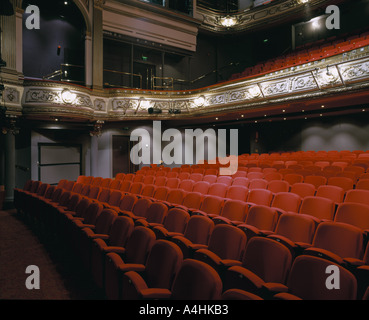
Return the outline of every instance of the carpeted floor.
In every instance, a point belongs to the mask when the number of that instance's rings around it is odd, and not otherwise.
[[[60,248],[50,243],[45,243],[25,220],[14,210],[9,210],[5,211],[0,211],[0,299],[4,300],[89,300],[104,299],[103,295],[93,284],[91,280],[84,270],[80,270],[74,261],[72,256]],[[40,289],[35,289],[29,290],[26,286],[26,280],[31,274],[26,272],[26,268],[31,265],[38,266],[40,273]]]

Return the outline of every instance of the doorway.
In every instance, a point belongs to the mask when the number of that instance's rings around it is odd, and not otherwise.
[[[149,90],[152,89],[153,85],[152,80],[156,75],[156,66],[152,64],[139,62],[134,62],[133,65],[133,73],[135,74],[139,74],[142,76],[141,80],[142,82],[140,86],[139,80],[140,81],[136,76],[134,79],[133,87],[136,88],[140,88]]]
[[[131,162],[130,157],[130,150],[132,149],[134,142],[130,141],[130,136],[121,136],[113,135],[112,140],[113,170],[113,177],[115,177],[117,173],[135,173],[139,168],[138,166]]]

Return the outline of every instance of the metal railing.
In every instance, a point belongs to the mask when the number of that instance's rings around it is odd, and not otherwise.
[[[52,80],[56,78],[57,77],[59,77],[59,81],[74,83],[83,84],[85,83],[85,77],[84,73],[85,67],[83,66],[71,64],[60,64],[60,69],[53,72],[43,77],[44,80]]]
[[[114,88],[131,88],[142,89],[142,85],[143,81],[142,76],[141,74],[136,74],[128,72],[119,71],[115,70],[105,69],[102,71],[116,75],[120,77],[119,82],[120,83],[114,83],[106,82],[103,84],[107,87]],[[137,81],[138,81],[138,85],[135,85]]]
[[[162,77],[152,76],[151,79],[151,86],[152,90],[173,90],[174,88],[174,79],[171,77]],[[158,84],[158,81],[161,81],[161,84]]]

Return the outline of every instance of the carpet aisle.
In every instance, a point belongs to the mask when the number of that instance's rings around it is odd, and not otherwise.
[[[0,211],[0,300],[89,300],[104,299],[103,295],[94,285],[84,270],[80,270],[75,264],[72,256],[53,244],[46,243],[41,239],[15,210],[9,210],[5,211]],[[26,280],[31,274],[26,274],[26,268],[31,265],[38,266],[40,273],[40,289],[35,289],[29,290],[26,286]]]

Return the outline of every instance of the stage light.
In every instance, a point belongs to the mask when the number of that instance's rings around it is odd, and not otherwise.
[[[158,108],[155,108],[151,107],[149,108],[148,109],[148,113],[151,114],[158,114],[162,113],[162,110]]]

